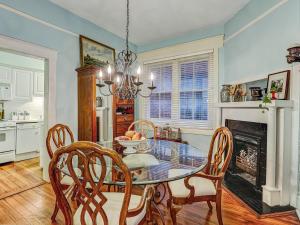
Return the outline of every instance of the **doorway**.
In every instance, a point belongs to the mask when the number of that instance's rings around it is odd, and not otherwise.
[[[32,118],[43,124],[39,128],[38,125],[31,127],[27,124],[22,124],[20,131],[28,131],[22,133],[28,135],[31,133],[32,136],[36,132],[38,127],[40,130],[41,140],[38,154],[39,158],[40,166],[42,170],[42,179],[49,182],[48,169],[49,159],[45,144],[45,139],[48,128],[56,122],[55,98],[56,90],[56,66],[57,52],[53,50],[37,45],[0,35],[0,51],[33,59],[34,59],[40,62],[40,66],[43,65],[42,69],[36,71],[36,75],[32,72],[14,71],[12,77],[14,80],[16,76],[20,79],[18,81],[12,80],[11,84],[12,100],[17,96],[18,103],[20,107],[28,107],[28,105],[42,106],[42,114],[40,114],[41,110],[37,110],[33,113],[25,109],[24,111],[27,111],[27,118],[23,112],[24,120],[32,117]],[[18,113],[14,114],[15,110],[7,110],[8,114],[3,116],[5,120],[13,120],[11,116],[18,116],[14,119],[19,119]],[[19,88],[25,83],[32,85],[30,88]],[[21,103],[26,98],[30,103]],[[16,160],[21,160],[26,158],[16,157]],[[7,101],[5,105],[11,105],[12,103]],[[29,157],[32,152],[31,153],[23,156]],[[15,87],[19,87],[18,91]],[[27,96],[31,94],[31,98]],[[22,118],[22,113],[19,117]],[[22,155],[24,152],[20,151]],[[30,98],[33,101],[29,101]],[[15,152],[17,156],[19,154]],[[31,103],[35,101],[34,104]]]

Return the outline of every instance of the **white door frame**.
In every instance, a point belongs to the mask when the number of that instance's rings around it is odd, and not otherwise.
[[[45,72],[48,72],[48,76],[45,76],[44,114],[44,134],[45,138],[49,127],[56,123],[56,71],[57,55],[57,51],[50,49],[37,45],[8,37],[6,36],[0,35],[0,48],[5,49],[11,50],[34,56],[41,58],[47,59],[48,63],[44,63],[46,64],[45,68]],[[43,180],[49,181],[48,169],[48,165],[50,160],[45,146],[40,152],[41,166],[43,169]]]

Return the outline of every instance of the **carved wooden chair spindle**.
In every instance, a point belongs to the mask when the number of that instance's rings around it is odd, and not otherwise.
[[[150,203],[150,198],[152,195],[152,189],[147,188],[142,196],[132,195],[132,177],[126,165],[122,160],[118,153],[110,149],[104,148],[95,143],[82,141],[79,141],[68,146],[62,147],[54,153],[53,159],[50,161],[49,172],[51,183],[58,200],[58,204],[64,215],[66,225],[138,225],[142,224],[146,221],[147,213],[147,207]],[[60,163],[63,163],[67,169],[70,176],[78,187],[76,198],[80,203],[78,209],[73,209],[69,203],[62,189],[62,185],[60,179],[61,167]],[[107,174],[109,174],[109,162],[123,174],[125,184],[123,193],[115,192],[105,192],[104,185]],[[95,164],[101,164],[101,168],[97,173],[96,178],[91,171]],[[81,172],[77,173],[73,168],[77,161],[77,164],[75,168],[79,168]]]
[[[61,124],[56,124],[51,128],[49,129],[46,140],[46,144],[49,157],[52,159],[55,151],[59,148],[66,145],[70,144],[74,142],[74,136],[71,130],[67,125]],[[64,189],[66,192],[71,185],[72,185],[72,181],[69,176],[61,176],[62,182],[65,186]],[[56,201],[55,207],[51,218],[51,220],[54,222],[59,209]]]
[[[216,203],[216,208],[219,225],[223,225],[221,210],[222,182],[224,176],[230,162],[233,150],[233,144],[232,135],[228,128],[222,127],[216,130],[213,134],[208,155],[208,162],[203,171],[181,180],[170,182],[168,183],[168,187],[170,195],[168,202],[168,207],[170,211],[171,217],[174,225],[176,224],[176,213],[181,209],[175,206],[181,206],[185,204],[191,204],[195,202],[206,201],[210,209],[212,209],[211,201]],[[180,173],[180,170],[168,171],[174,173]],[[217,151],[214,153],[215,146]]]

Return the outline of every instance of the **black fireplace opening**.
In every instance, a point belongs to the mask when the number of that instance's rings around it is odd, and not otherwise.
[[[226,119],[225,124],[232,133],[233,139],[233,154],[227,171],[224,178],[224,185],[233,193],[237,196],[252,209],[259,214],[265,214],[290,210],[289,206],[285,207],[270,207],[262,201],[262,187],[266,182],[266,176],[267,132],[267,124],[253,122],[233,120]]]
[[[231,161],[229,165],[225,179],[235,178],[240,185],[246,186],[254,191],[259,195],[261,195],[262,189],[262,185],[265,185],[266,179],[266,161],[267,139],[267,124],[232,120],[226,120],[226,126],[231,130],[233,138],[233,153]]]

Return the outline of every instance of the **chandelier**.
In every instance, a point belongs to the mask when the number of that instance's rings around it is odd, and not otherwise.
[[[137,59],[137,54],[129,49],[129,40],[128,42],[129,34],[129,0],[127,0],[127,12],[126,35],[126,49],[118,53],[117,59],[112,69],[112,65],[108,65],[106,73],[106,79],[104,79],[104,72],[100,69],[98,76],[99,81],[97,85],[99,88],[101,94],[105,96],[115,96],[121,99],[133,99],[139,96],[146,98],[151,96],[153,90],[156,88],[153,84],[154,76],[152,73],[150,74],[151,86],[148,86],[148,93],[144,94],[141,93],[142,91],[143,82],[140,81],[141,69],[140,65],[136,70],[135,67],[135,63]],[[107,86],[108,93],[103,93],[102,89]]]

